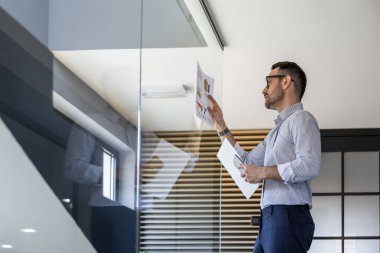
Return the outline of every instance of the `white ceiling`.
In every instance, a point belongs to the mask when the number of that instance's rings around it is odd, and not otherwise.
[[[200,125],[195,119],[195,86],[196,62],[198,62],[205,73],[215,78],[216,86],[214,95],[218,100],[222,100],[222,53],[220,48],[212,48],[202,47],[198,48],[178,48],[156,49],[144,49],[141,53],[141,87],[156,85],[163,86],[184,84],[187,91],[187,97],[171,98],[162,98],[154,99],[141,97],[141,125],[144,131],[171,130],[192,130],[209,129],[206,124]],[[138,119],[139,90],[140,78],[140,49],[125,49],[123,50],[95,50],[61,51],[54,52],[54,56],[58,59],[105,100],[109,102],[113,107],[131,122],[137,125]]]
[[[374,0],[318,0],[289,0],[285,1],[273,0],[262,1],[256,0],[205,0],[226,45],[222,56],[212,57],[202,67],[214,72],[222,73],[215,91],[223,94],[217,100],[223,105],[225,118],[229,126],[234,129],[269,128],[273,126],[273,119],[277,113],[265,109],[261,91],[264,85],[264,78],[273,63],[284,60],[296,61],[306,71],[308,78],[308,86],[303,101],[306,109],[312,112],[318,120],[321,128],[361,128],[380,127],[380,107],[378,101],[380,90],[377,73],[380,66],[380,1]],[[168,78],[167,82],[180,81],[186,84],[191,83],[189,66],[191,60],[200,58],[186,44],[178,38],[194,38],[190,28],[183,29],[175,28],[180,22],[183,26],[187,20],[177,16],[182,12],[174,0],[161,0],[158,6],[154,0],[145,1],[143,21],[145,21],[143,41],[149,42],[147,47],[154,48],[154,42],[159,41],[162,48],[166,42],[168,47],[188,49],[187,63],[183,64],[183,53],[163,53],[162,49],[157,49],[157,56],[166,57],[172,63],[165,65],[155,62],[156,66],[162,67],[160,82],[165,83],[164,76]],[[63,13],[54,12],[59,6],[60,1],[52,1],[53,5],[42,8],[13,2],[1,1],[3,7],[14,4],[16,8],[8,8],[16,17],[25,16],[30,19],[18,20],[31,31],[45,24],[49,20],[49,33],[56,32],[57,37],[65,26],[53,29],[54,24],[60,24],[53,19],[60,17],[68,22],[70,11]],[[82,29],[84,33],[77,33],[69,38],[76,46],[80,36],[101,44],[105,48],[116,48],[96,39],[104,34],[99,32],[102,22],[97,27],[92,11],[101,13],[103,1],[96,1],[97,5],[87,12],[95,23],[78,21],[77,24],[88,25],[91,29]],[[138,6],[137,0],[121,1],[117,3],[128,3],[121,8],[114,8],[120,5],[106,5],[106,15],[115,15],[120,10],[131,10],[131,6]],[[175,108],[179,111],[190,111],[191,103],[179,99],[177,104],[163,102],[162,106]],[[102,58],[98,63],[103,66],[113,66],[115,51],[109,50],[110,55]],[[123,93],[116,89],[111,96],[116,107],[125,102]],[[71,54],[84,66],[93,66],[92,57],[86,61]],[[91,79],[99,74],[99,66],[93,69],[84,79]],[[151,79],[144,66],[145,60],[142,64],[142,81]],[[170,16],[176,19],[171,23],[164,10],[177,13]],[[112,79],[112,86],[118,83],[116,75]],[[168,34],[175,36],[174,44],[167,43],[172,39]],[[187,122],[177,129],[190,128]],[[169,119],[173,114],[169,109],[165,116]],[[190,115],[186,114],[176,117],[182,120]],[[114,39],[123,45],[130,45],[122,40]],[[138,14],[130,23],[140,20]],[[157,124],[157,130],[162,130],[166,128]],[[36,15],[23,15],[27,13],[36,13],[43,12]],[[159,36],[161,28],[166,36]],[[174,130],[178,126],[167,123]],[[123,78],[119,85],[126,85]],[[157,110],[153,110],[152,114],[157,116]],[[138,39],[138,35],[133,35],[132,39]],[[55,13],[46,14],[49,9]],[[67,50],[79,49],[61,47]],[[157,6],[163,8],[156,12]],[[70,0],[70,5],[77,2]],[[150,112],[145,107],[145,114]],[[42,21],[36,18],[43,16]],[[80,72],[79,68],[72,71]],[[118,25],[123,24],[119,19]],[[141,70],[136,64],[137,71]],[[90,36],[83,36],[90,32]],[[77,18],[83,18],[80,14]]]
[[[266,1],[238,0],[207,0],[207,4],[226,45],[222,54],[215,53],[201,54],[206,48],[146,49],[142,50],[141,75],[142,85],[182,83],[191,87],[194,62],[200,60],[207,74],[217,75],[216,87],[217,99],[222,104],[226,121],[231,129],[272,128],[277,112],[266,110],[261,92],[264,85],[264,78],[273,63],[284,60],[295,61],[304,69],[308,77],[308,85],[303,101],[306,109],[313,113],[323,129],[336,128],[380,128],[380,108],[378,101],[380,90],[377,74],[380,63],[380,2],[375,0],[315,1],[289,0],[285,2],[272,0]],[[150,100],[142,101],[143,124],[153,130],[194,130],[192,90],[190,88],[189,97],[184,99]],[[118,75],[114,75],[104,90],[109,101],[119,109],[129,101],[123,98],[130,92],[135,94],[137,87],[125,86],[127,76],[121,77],[119,72],[120,81],[117,81]],[[76,73],[86,69],[82,66],[90,66],[95,63],[104,66],[116,66],[111,55],[115,55],[115,51],[109,50],[109,55],[92,64],[92,57],[81,63],[81,68],[72,68]],[[99,70],[95,68],[80,78],[92,79],[99,75]],[[73,51],[71,60],[80,61],[79,51]],[[120,82],[120,88],[109,89]],[[121,93],[122,86],[128,89]],[[123,53],[118,55],[122,59]]]
[[[297,62],[305,71],[308,77],[308,85],[303,101],[306,109],[310,111],[316,116],[321,128],[365,128],[380,127],[380,107],[379,103],[380,87],[378,74],[380,65],[380,0],[338,0],[334,1],[326,0],[291,0],[283,1],[269,0],[265,1],[251,0],[207,0],[215,20],[226,43],[223,58],[223,95],[224,115],[230,128],[236,129],[273,127],[277,112],[267,112],[261,91],[264,86],[264,77],[269,71],[272,64],[278,61],[288,60]]]
[[[142,50],[132,47],[113,49],[100,47],[92,50],[78,50],[69,45],[74,45],[77,40],[83,45],[83,41],[89,42],[90,49],[94,43],[88,41],[94,33],[87,36],[88,31],[84,28],[85,34],[69,39],[68,50],[57,50],[53,51],[55,57],[98,94],[131,122],[137,125],[138,119],[139,97],[140,83],[142,88],[156,85],[160,86],[185,85],[187,92],[187,96],[178,98],[154,99],[141,98],[141,125],[144,131],[173,130],[191,130],[210,129],[206,124],[201,125],[195,118],[195,87],[196,67],[197,61],[205,73],[213,77],[218,87],[213,94],[218,100],[222,100],[222,71],[223,67],[222,52],[219,45],[205,46],[201,43],[194,42],[203,38],[200,30],[194,28],[194,17],[189,16],[189,11],[184,3],[180,1],[162,1],[159,9],[155,0],[144,1],[143,13]],[[62,28],[51,29],[54,34],[49,37],[60,37]],[[51,23],[60,23],[68,17],[49,15],[57,20]],[[66,34],[70,29],[64,25]],[[209,41],[207,35],[204,40]],[[198,8],[202,11],[200,4]]]

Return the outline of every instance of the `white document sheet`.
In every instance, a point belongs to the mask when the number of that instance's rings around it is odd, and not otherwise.
[[[246,182],[241,176],[241,174],[238,168],[234,164],[234,157],[235,155],[239,156],[235,149],[234,148],[227,139],[225,139],[221,146],[221,147],[217,155],[218,159],[222,162],[223,166],[226,168],[230,175],[232,177],[236,184],[247,199],[249,199],[259,186],[260,185],[259,183],[253,184]]]
[[[214,85],[214,78],[211,77],[205,74],[202,70],[198,62],[197,61],[196,82],[196,91],[195,102],[196,116],[200,119],[205,122],[211,127],[212,125],[212,118],[210,114],[207,109],[207,108],[210,104],[209,100],[208,95],[213,95]]]

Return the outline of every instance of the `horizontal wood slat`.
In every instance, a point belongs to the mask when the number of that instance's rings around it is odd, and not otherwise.
[[[196,132],[164,132],[143,134],[142,141],[141,156],[140,223],[140,249],[149,252],[182,252],[226,252],[243,253],[252,252],[253,245],[258,233],[258,227],[250,224],[251,216],[259,217],[261,186],[249,200],[245,198],[216,156],[221,144],[219,137],[212,131]],[[262,141],[267,134],[269,130],[239,130],[232,131],[238,143],[247,151],[252,149]]]

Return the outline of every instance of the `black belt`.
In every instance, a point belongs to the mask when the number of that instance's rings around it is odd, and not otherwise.
[[[310,206],[307,204],[303,205],[272,205],[268,206],[263,209],[262,208],[262,212],[268,212],[270,210],[272,212],[277,210],[281,210],[285,209],[290,210],[310,210]]]
[[[285,210],[283,209],[292,210],[310,210],[310,206],[307,204],[303,205],[272,205],[268,206],[261,210],[261,213],[265,212],[265,213],[269,212],[272,213],[277,210]],[[261,217],[253,216],[251,218],[251,225],[257,226],[261,224],[260,223]]]

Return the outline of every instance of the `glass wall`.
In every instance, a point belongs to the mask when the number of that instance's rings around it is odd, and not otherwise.
[[[379,185],[380,157],[378,151],[357,151],[355,152],[326,152],[322,153],[322,160],[321,175],[312,182],[313,194],[313,209],[311,210],[316,226],[311,252],[329,252],[333,253],[350,252],[379,252],[380,219]]]
[[[139,136],[138,122],[140,85],[141,1],[137,0],[88,1],[84,0],[54,0],[14,1],[0,0],[0,7],[0,118],[0,159],[1,163],[0,190],[0,252],[136,252],[138,247],[137,179]]]
[[[207,123],[207,94],[212,94],[221,105],[222,83],[222,49],[209,22],[202,1],[162,0],[122,0],[100,1],[72,0],[64,1],[54,0],[14,1],[0,0],[0,45],[1,81],[0,106],[1,162],[0,197],[3,204],[0,208],[0,250],[10,252],[193,252],[196,248],[201,252],[218,252],[220,245],[220,167],[215,154],[219,147],[218,138]]]
[[[220,146],[219,139],[208,123],[207,94],[211,94],[222,106],[222,50],[211,27],[200,1],[166,0],[143,0],[141,68],[142,72],[141,79],[142,92],[141,101],[141,125],[142,133],[140,199],[139,207],[140,213],[140,251],[145,252],[219,252],[220,236],[220,164],[215,154]]]

